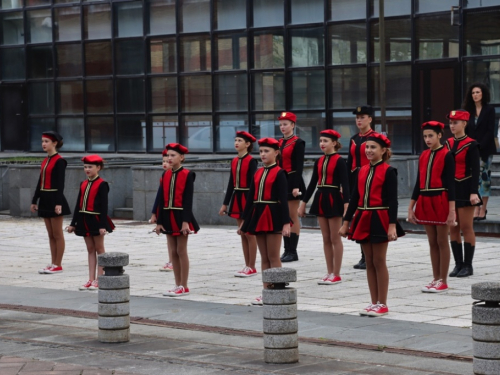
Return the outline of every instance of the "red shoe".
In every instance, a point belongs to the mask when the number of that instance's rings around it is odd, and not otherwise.
[[[88,290],[91,285],[92,285],[92,281],[90,280],[87,281],[87,282],[79,287],[79,290]]]
[[[234,274],[235,277],[249,277],[257,275],[257,270],[249,267],[244,267],[242,270]]]
[[[251,303],[253,305],[257,305],[262,306],[263,304],[262,296],[258,296],[260,297],[256,297]]]
[[[98,290],[98,280],[94,280],[89,287],[88,290]]]
[[[54,266],[53,264],[50,264],[48,265],[44,268],[43,269],[39,269],[38,272],[40,274],[45,274],[47,270]]]
[[[163,293],[164,296],[177,297],[185,296],[189,294],[189,289],[182,286],[177,286],[172,290],[166,291],[168,292]]]
[[[318,282],[319,285],[331,285],[343,282],[340,276],[335,276],[334,274],[330,274],[326,279],[322,279],[324,280]]]
[[[443,280],[437,280],[431,288],[429,288],[428,292],[431,293],[439,293],[444,292],[448,290],[448,286],[441,281]]]
[[[384,304],[381,304],[379,303],[373,307],[367,314],[369,316],[371,316],[376,317],[386,315],[390,312],[389,311],[388,307]]]
[[[429,284],[425,285],[421,290],[422,292],[426,293],[430,292],[430,288],[432,288],[435,284],[438,281],[436,280],[432,280]]]
[[[359,311],[359,315],[362,316],[368,316],[368,314],[371,310],[373,308],[377,305],[375,304],[371,304],[370,302],[370,304],[366,306],[366,307]]]
[[[159,269],[160,271],[167,272],[173,271],[173,267],[172,263],[168,262],[165,265]]]
[[[51,267],[45,270],[45,274],[52,274],[59,273],[63,272],[63,268],[61,266],[53,265]]]

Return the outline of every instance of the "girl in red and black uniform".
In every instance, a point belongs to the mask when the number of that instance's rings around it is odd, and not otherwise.
[[[347,168],[344,159],[337,153],[341,146],[339,139],[341,135],[334,130],[329,129],[320,132],[320,147],[325,155],[318,159],[315,163],[311,180],[299,206],[299,216],[305,217],[305,206],[317,188],[309,214],[317,216],[323,239],[323,245],[327,268],[327,274],[317,283],[321,285],[332,285],[341,282],[340,272],[343,254],[343,244],[339,232],[342,222],[342,218],[347,208],[349,200],[349,188]]]
[[[389,276],[386,261],[388,241],[396,241],[398,237],[404,236],[404,232],[397,221],[398,202],[397,197],[397,170],[386,163],[391,155],[390,147],[391,143],[389,139],[383,135],[375,133],[370,135],[367,139],[365,147],[366,155],[370,163],[360,168],[356,184],[339,234],[361,244],[366,259],[368,284],[371,298],[371,303],[365,308],[360,311],[360,315],[377,316],[386,315],[389,311],[387,305],[387,298],[389,282]],[[353,219],[350,228],[348,223]]]
[[[281,236],[288,237],[290,233],[290,218],[287,197],[287,180],[285,171],[278,166],[276,160],[279,154],[279,142],[272,138],[263,138],[258,141],[260,148],[259,153],[264,166],[255,173],[249,192],[249,199],[245,206],[242,225],[238,228],[238,234],[247,233],[257,236],[257,243],[261,256],[261,271],[271,268],[281,267],[280,256]],[[251,304],[262,305],[262,297],[257,297]],[[265,283],[264,288],[269,287]]]
[[[465,128],[470,116],[469,112],[462,110],[451,111],[447,117],[450,121],[450,129],[454,137],[447,140],[446,145],[455,157],[455,167],[456,215],[458,225],[450,227],[450,242],[456,265],[452,272],[448,275],[451,277],[467,277],[473,275],[473,269],[472,264],[475,248],[475,235],[473,227],[473,222],[475,206],[482,206],[482,201],[478,193],[479,168],[480,156],[477,142],[465,134]],[[461,232],[464,235],[463,254],[462,249]]]
[[[355,182],[360,169],[363,166],[369,164],[369,161],[366,156],[365,152],[365,148],[367,137],[376,132],[372,128],[374,125],[374,112],[372,106],[359,106],[352,112],[356,117],[356,125],[359,132],[352,137],[351,138],[349,144],[349,151],[347,161],[347,167],[349,172],[349,184],[351,191],[351,197],[355,186]],[[361,260],[353,267],[356,269],[366,269],[365,256],[361,247]]]
[[[63,272],[62,261],[65,249],[65,242],[63,232],[63,215],[69,215],[71,212],[64,194],[65,174],[67,163],[58,153],[63,144],[63,139],[61,135],[54,131],[42,132],[42,148],[48,155],[42,163],[40,175],[32,201],[31,208],[31,212],[38,212],[38,216],[43,218],[49,238],[49,242],[51,254],[51,263],[43,269],[37,270],[41,274],[51,274]]]
[[[281,153],[281,159],[278,164],[287,174],[288,203],[291,220],[294,224],[292,227],[290,237],[284,236],[284,244],[285,250],[280,259],[284,262],[298,261],[297,249],[300,232],[300,222],[298,218],[298,209],[300,201],[300,196],[305,190],[305,185],[302,176],[305,151],[305,141],[294,134],[296,119],[296,115],[290,112],[283,112],[278,118],[281,131],[284,137],[279,140],[279,145]]]
[[[157,219],[157,226],[155,230],[157,234],[163,233],[167,235],[168,246],[171,250],[172,261],[176,286],[162,295],[166,296],[175,297],[184,296],[189,294],[188,282],[189,268],[189,260],[187,250],[188,235],[193,232],[197,232],[200,229],[192,213],[195,173],[184,168],[181,164],[184,160],[184,155],[188,153],[188,149],[182,145],[177,143],[171,143],[166,146],[168,161],[172,168],[164,173],[160,182],[160,187],[163,193],[160,195],[159,204],[159,213]]]
[[[231,165],[231,172],[223,204],[219,211],[219,215],[227,214],[231,217],[236,219],[238,227],[241,226],[243,213],[254,174],[257,169],[257,162],[251,155],[253,144],[256,140],[254,136],[247,132],[243,131],[237,131],[235,139],[235,148],[239,155],[233,159]],[[242,234],[241,237],[243,251],[245,262],[245,267],[233,275],[236,277],[249,277],[258,274],[255,267],[257,247],[255,236],[247,234]]]
[[[422,288],[422,292],[437,293],[448,290],[447,280],[450,258],[450,250],[448,242],[448,226],[453,227],[455,223],[455,163],[454,158],[448,148],[442,145],[440,141],[443,133],[444,124],[436,121],[430,121],[422,124],[423,136],[425,143],[430,148],[422,152],[419,161],[419,170],[408,210],[408,221],[414,224],[423,224],[428,238],[433,275],[433,280],[427,285]]]
[[[104,242],[104,234],[112,232],[115,227],[107,213],[108,207],[108,201],[109,185],[97,174],[104,168],[104,160],[98,155],[90,155],[82,158],[87,179],[81,183],[72,222],[67,229],[69,233],[75,233],[76,235],[84,237],[88,253],[89,280],[78,289],[83,290],[94,290],[98,289],[98,282],[96,277],[97,255],[105,253]],[[98,267],[97,276],[103,275],[103,267]]]

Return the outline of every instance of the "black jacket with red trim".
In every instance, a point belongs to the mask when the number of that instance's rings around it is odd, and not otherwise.
[[[32,200],[32,204],[37,204],[41,191],[51,191],[56,192],[55,197],[55,201],[56,205],[62,205],[64,201],[65,173],[67,161],[61,157],[58,153],[47,157],[42,161],[39,179]]]
[[[75,226],[79,218],[80,214],[88,214],[99,215],[100,228],[106,229],[106,225],[108,216],[108,199],[109,187],[108,183],[99,176],[97,176],[93,179],[85,179],[80,185],[79,193],[77,199],[72,221],[70,226]]]

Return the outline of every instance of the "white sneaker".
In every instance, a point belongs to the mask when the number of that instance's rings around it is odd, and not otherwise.
[[[429,290],[435,285],[436,281],[437,280],[433,280],[428,284],[426,285],[420,290],[425,293],[429,293],[430,292]]]
[[[158,269],[160,270],[158,271],[169,272],[173,271],[173,267],[172,263],[168,262],[162,267]]]
[[[40,274],[44,274],[46,273],[45,271],[53,267],[55,265],[51,264],[48,264],[45,268],[41,269],[38,270],[39,275]]]
[[[368,314],[371,310],[373,308],[377,305],[376,304],[372,304],[370,303],[363,309],[359,311],[359,315],[362,316],[367,316],[370,314]]]
[[[258,296],[260,297],[256,297],[251,303],[253,305],[257,305],[262,306],[263,304],[262,296]]]

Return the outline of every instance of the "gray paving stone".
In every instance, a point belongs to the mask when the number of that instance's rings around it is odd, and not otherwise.
[[[129,329],[117,330],[106,330],[100,329],[98,332],[98,339],[100,342],[107,343],[119,343],[126,342],[130,341],[130,329],[128,328]]]

